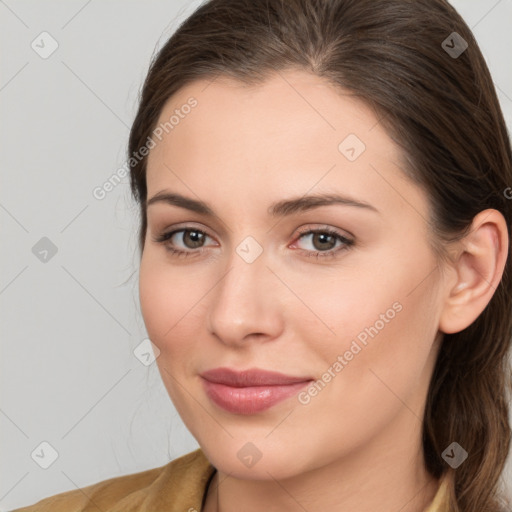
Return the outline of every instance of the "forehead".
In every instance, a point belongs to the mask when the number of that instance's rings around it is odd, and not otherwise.
[[[305,193],[314,187],[314,192],[329,192],[334,188],[339,192],[348,193],[381,204],[397,202],[397,193],[390,184],[396,180],[401,187],[412,187],[413,183],[406,183],[399,167],[400,151],[385,131],[371,108],[348,91],[337,89],[319,77],[300,71],[286,71],[271,75],[263,84],[249,87],[227,77],[196,81],[180,89],[164,106],[156,126],[161,128],[160,139],[154,138],[156,145],[149,153],[147,171],[148,197],[165,188],[179,189],[183,193],[189,188],[200,197],[221,197],[229,193],[249,200],[255,196],[279,198],[285,195]],[[421,191],[403,189],[402,194],[421,195]],[[409,201],[422,199],[410,197]]]
[[[372,139],[372,146],[384,142],[391,143],[379,125],[377,116],[365,103],[347,90],[337,89],[319,77],[303,71],[290,70],[270,75],[261,85],[247,85],[227,77],[195,81],[182,88],[168,100],[159,116],[158,125],[164,129],[163,137],[169,139],[168,146],[177,145],[192,136],[201,141],[204,136],[207,140],[221,143],[221,147],[234,151],[239,143],[255,146],[255,154],[261,154],[261,144],[270,150],[285,143],[285,148],[304,143],[307,139],[316,144],[318,138],[337,150],[336,142],[347,134],[356,132],[362,140]],[[188,107],[192,100],[196,104],[193,108]]]

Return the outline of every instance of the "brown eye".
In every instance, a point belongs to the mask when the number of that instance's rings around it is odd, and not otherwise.
[[[312,243],[315,248],[319,251],[332,249],[336,244],[336,236],[324,233],[314,233],[312,239]]]
[[[183,233],[182,240],[187,248],[192,249],[196,248],[201,247],[204,242],[205,234],[198,230],[193,230],[187,229],[180,231]],[[180,232],[175,232],[178,233]]]
[[[348,249],[355,243],[354,240],[347,238],[337,231],[331,228],[323,228],[319,229],[314,229],[302,230],[301,234],[297,240],[296,244],[303,239],[309,239],[309,244],[306,244],[306,249],[299,247],[301,253],[308,257],[314,257],[318,259],[338,256],[338,252]]]
[[[212,238],[207,234],[199,229],[191,228],[182,228],[182,229],[171,231],[160,235],[154,238],[155,242],[164,244],[166,248],[172,253],[185,255],[192,254],[197,254],[203,250],[204,243],[206,238]]]

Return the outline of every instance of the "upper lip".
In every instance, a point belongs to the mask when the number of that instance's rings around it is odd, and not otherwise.
[[[232,369],[223,367],[208,370],[199,374],[205,379],[211,382],[218,383],[234,387],[266,386],[271,385],[287,385],[312,380],[312,377],[295,377],[276,372],[255,368],[241,371],[237,371]]]

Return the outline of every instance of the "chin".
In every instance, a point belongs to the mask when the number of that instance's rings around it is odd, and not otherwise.
[[[314,463],[307,455],[305,451],[298,453],[297,443],[286,443],[282,440],[273,443],[263,437],[259,439],[255,437],[250,440],[250,436],[245,436],[243,440],[232,438],[226,435],[225,442],[199,443],[203,451],[214,467],[223,473],[228,474],[234,478],[249,480],[285,479],[307,471],[314,467]]]

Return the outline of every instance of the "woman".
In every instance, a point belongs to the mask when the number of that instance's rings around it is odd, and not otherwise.
[[[43,500],[19,511],[68,510],[202,510],[208,512],[276,510],[339,511],[475,512],[508,510],[498,486],[510,446],[508,404],[510,397],[511,284],[510,251],[512,160],[510,142],[489,71],[468,26],[448,3],[442,0],[210,0],[184,22],[157,55],[146,78],[129,142],[132,192],[140,205],[140,306],[163,382],[177,410],[201,448],[160,468],[108,480]]]

